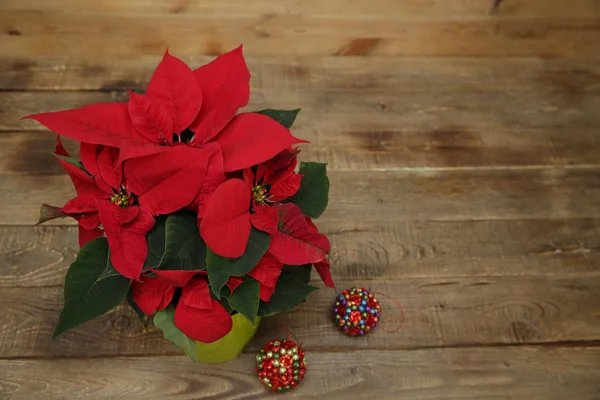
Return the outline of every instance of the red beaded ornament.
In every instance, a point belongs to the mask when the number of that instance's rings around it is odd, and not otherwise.
[[[256,371],[261,382],[267,387],[273,391],[281,391],[296,388],[298,384],[302,381],[306,371],[305,355],[303,350],[292,340],[278,340],[274,341],[269,341],[256,357],[257,362]]]
[[[376,327],[381,316],[381,307],[376,297],[365,288],[353,288],[351,289],[345,289],[342,293],[337,296],[333,311],[336,324],[345,334],[352,336],[361,336],[367,334]]]

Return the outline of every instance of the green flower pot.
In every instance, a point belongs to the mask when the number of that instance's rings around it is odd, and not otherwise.
[[[209,343],[195,342],[195,351],[198,362],[207,363],[222,363],[231,360],[240,355],[244,348],[252,338],[256,332],[261,321],[261,317],[256,317],[254,326],[243,316],[238,313],[232,316],[232,330],[225,336],[213,343]]]

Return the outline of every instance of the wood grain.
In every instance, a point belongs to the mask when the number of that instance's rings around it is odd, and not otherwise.
[[[6,10],[24,10],[74,14],[127,14],[142,17],[152,15],[174,15],[201,17],[208,15],[215,17],[231,15],[269,15],[320,16],[335,17],[341,19],[360,18],[404,20],[434,18],[461,18],[488,17],[491,7],[491,2],[474,0],[430,0],[425,2],[411,1],[379,0],[368,4],[359,0],[331,0],[327,2],[316,0],[273,2],[257,0],[244,3],[244,8],[235,2],[222,2],[218,0],[189,1],[173,0],[165,0],[157,2],[150,0],[136,0],[123,3],[118,0],[105,0],[101,2],[92,2],[74,3],[67,0],[58,0],[51,2],[40,0],[31,0],[25,3],[17,0],[5,0],[1,7]],[[568,3],[561,0],[514,0],[504,2],[494,15],[506,18],[531,18],[540,19],[562,17],[588,17],[600,15],[600,10],[597,2],[593,0],[575,0]]]
[[[542,59],[530,58],[508,58],[500,61],[496,58],[440,58],[432,62],[431,58],[359,57],[263,57],[245,56],[252,75],[251,84],[254,90],[262,89],[297,90],[332,90],[347,91],[386,90],[403,93],[424,92],[461,92],[471,91],[484,92],[561,91],[565,92],[594,93],[600,89],[600,66],[588,60]],[[146,56],[127,58],[82,60],[74,56],[53,55],[48,57],[31,56],[18,58],[0,58],[0,89],[21,90],[97,90],[108,91],[125,89],[144,90],[163,53],[157,53]],[[193,69],[210,62],[214,56],[187,56],[175,54],[182,57]]]
[[[382,131],[404,129],[430,130],[435,129],[447,130],[464,128],[473,131],[511,127],[515,130],[530,128],[564,128],[575,129],[600,127],[600,115],[594,111],[600,107],[600,96],[587,95],[581,92],[553,91],[487,93],[483,92],[445,93],[418,93],[403,94],[390,91],[359,91],[348,93],[337,91],[300,91],[254,90],[247,109],[253,111],[265,108],[293,109],[302,107],[303,113],[298,126],[311,127],[325,132],[333,127],[340,128],[340,124],[349,130],[361,131],[368,130]],[[20,121],[19,118],[33,113],[74,108],[98,102],[127,100],[126,92],[99,93],[95,92],[0,92],[0,130],[10,131],[21,130],[46,130],[33,120]]]
[[[4,33],[3,45],[0,49],[0,57],[50,56],[57,53],[89,60],[100,58],[138,57],[142,55],[163,53],[167,47],[175,53],[184,56],[203,54],[220,54],[243,43],[248,54],[290,56],[300,55],[381,56],[514,56],[565,57],[597,57],[600,22],[593,14],[580,18],[559,17],[543,20],[534,18],[496,19],[488,15],[483,18],[452,19],[448,18],[426,19],[352,18],[340,18],[335,15],[302,15],[265,13],[250,15],[231,14],[227,15],[202,14],[189,17],[182,15],[153,14],[141,16],[124,13],[112,14],[86,14],[56,13],[47,14],[39,11],[4,10],[0,16],[0,32]]]
[[[562,400],[566,399],[595,400],[600,389],[600,373],[597,366],[600,361],[600,350],[596,347],[559,347],[543,348],[524,346],[516,348],[482,348],[403,351],[357,351],[349,353],[307,353],[308,371],[304,382],[295,390],[283,396],[287,398],[369,399],[373,398],[394,400],[401,399],[479,399]],[[244,355],[227,364],[193,366],[189,360],[181,356],[173,357],[116,358],[104,359],[10,360],[0,361],[0,395],[9,400],[22,400],[40,397],[48,400],[69,398],[154,399],[270,399],[274,397],[260,385],[252,370],[255,361],[253,355]]]
[[[365,286],[379,294],[383,309],[382,326],[388,331],[379,330],[360,340],[346,336],[336,330],[331,319],[331,307],[336,291],[323,288],[310,295],[307,302],[279,318],[308,350],[323,350],[350,351],[360,348],[371,349],[401,349],[474,345],[502,345],[507,344],[594,341],[600,328],[600,316],[597,305],[600,300],[600,274],[566,278],[559,277],[413,278],[384,281],[336,280],[338,287]],[[103,355],[123,355],[177,354],[177,350],[172,343],[162,338],[162,332],[152,327],[144,328],[133,311],[124,305],[53,340],[50,338],[62,306],[62,287],[41,287],[34,290],[27,288],[3,288],[0,297],[5,310],[0,316],[0,357],[20,358],[25,357],[89,357]],[[286,335],[276,319],[266,318],[246,351],[253,352],[271,338]]]
[[[546,166],[569,167],[598,165],[600,158],[598,129],[509,129],[497,129],[471,130],[467,127],[423,130],[397,129],[385,130],[351,127],[340,121],[339,126],[326,129],[316,126],[308,127],[302,122],[298,122],[298,127],[293,129],[295,136],[311,141],[311,145],[302,146],[301,160],[327,162],[329,171],[408,170],[423,168],[450,169],[495,169],[519,167],[541,168]],[[50,132],[0,132],[0,174],[36,175],[43,174],[60,174],[64,172],[59,163],[55,162],[51,154],[56,144],[56,136]],[[67,138],[62,141],[72,157],[79,157],[78,143]]]
[[[357,221],[366,222],[412,220],[456,221],[469,220],[571,218],[596,217],[600,212],[600,203],[594,200],[600,193],[600,175],[596,167],[576,167],[569,168],[466,170],[445,170],[415,169],[392,171],[330,171],[329,176],[331,183],[329,207],[320,220],[321,226],[326,230],[332,221],[344,220],[351,216]],[[10,225],[31,225],[37,222],[40,204],[44,203],[61,206],[75,194],[68,175],[12,175],[0,175],[3,186],[0,196],[0,222]],[[70,219],[52,221],[48,224],[74,224]]]
[[[317,222],[332,244],[332,273],[335,279],[376,281],[389,279],[474,277],[483,278],[505,276],[550,276],[571,277],[584,276],[597,273],[600,260],[600,219],[580,219],[570,220],[551,220],[473,221],[431,222],[424,221],[366,222],[349,220],[331,221],[325,225]],[[74,260],[79,247],[76,227],[0,227],[0,289],[20,287],[33,289],[37,287],[62,285],[68,267]]]

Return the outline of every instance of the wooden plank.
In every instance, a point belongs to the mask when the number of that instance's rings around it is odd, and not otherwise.
[[[600,161],[600,146],[597,129],[496,129],[492,128],[478,131],[465,128],[417,130],[375,130],[350,126],[340,121],[339,127],[308,127],[301,121],[293,131],[296,136],[311,141],[310,145],[302,146],[301,159],[328,163],[328,170],[361,171],[374,169],[379,171],[415,168],[437,168],[442,169],[561,166],[571,167],[576,166],[597,165]],[[0,174],[62,174],[64,170],[51,154],[56,144],[56,136],[50,132],[23,131],[0,133]],[[79,152],[78,143],[67,138],[62,141],[72,157],[78,157]]]
[[[571,277],[595,274],[600,263],[600,219],[553,220],[480,221],[434,222],[421,221],[397,222],[330,221],[326,224],[318,223],[332,242],[332,273],[335,279],[376,281],[389,279],[518,276],[552,276]],[[29,288],[62,285],[68,267],[74,261],[78,248],[77,227],[41,227],[0,227],[0,289],[19,287]]]
[[[531,18],[497,19],[490,17],[471,19],[379,19],[365,18],[341,19],[335,15],[319,16],[265,13],[258,15],[217,15],[205,14],[192,17],[158,14],[142,16],[127,14],[79,14],[57,13],[49,14],[37,11],[19,11],[5,10],[0,16],[0,32],[6,32],[0,52],[0,57],[14,58],[60,54],[90,60],[100,58],[138,57],[143,55],[163,53],[167,47],[175,53],[184,56],[203,54],[218,54],[244,43],[247,54],[284,56],[315,55],[364,56],[369,55],[394,56],[484,56],[505,57],[509,56],[572,57],[598,57],[597,41],[600,36],[600,21],[592,14],[583,18],[558,17],[547,20]]]
[[[246,56],[247,62],[252,75],[251,83],[254,89],[303,90],[326,90],[359,91],[385,89],[399,92],[494,91],[512,92],[531,91],[560,91],[588,93],[600,90],[600,65],[588,60],[540,59],[534,58],[503,59],[500,63],[496,58],[440,58],[433,61],[429,58],[347,57],[258,57]],[[66,57],[59,54],[43,58],[36,54],[21,58],[0,58],[0,89],[23,90],[121,90],[128,88],[135,90],[144,89],[161,56],[160,52],[153,55],[128,58],[82,60],[74,56]],[[210,62],[214,56],[193,56],[182,58],[193,68]]]
[[[596,167],[575,167],[571,168],[491,169],[460,169],[440,170],[419,168],[393,171],[329,171],[331,185],[328,209],[319,221],[325,229],[332,221],[347,220],[350,216],[363,222],[428,220],[433,221],[569,218],[595,217],[600,214],[600,203],[596,200],[600,195],[600,175]],[[0,175],[3,189],[0,193],[0,225],[31,225],[37,222],[39,207],[42,203],[61,206],[75,194],[68,175],[12,175]],[[70,219],[54,221],[49,224],[74,224]]]
[[[545,348],[525,346],[516,348],[503,348],[437,349],[410,351],[357,351],[349,353],[307,353],[308,370],[304,381],[297,389],[285,394],[286,398],[370,399],[374,397],[387,400],[408,399],[482,399],[562,400],[566,399],[595,400],[600,389],[600,371],[597,367],[600,362],[600,350],[596,347],[558,347]],[[0,360],[0,395],[12,400],[83,398],[140,399],[268,399],[274,398],[260,384],[253,370],[254,355],[243,355],[229,363],[213,365],[194,365],[183,356],[165,357],[35,360]]]
[[[388,19],[403,20],[433,18],[471,18],[488,16],[492,2],[476,0],[448,0],[410,1],[380,0],[370,3],[357,0],[332,0],[325,2],[317,0],[289,1],[284,2],[250,1],[242,3],[234,1],[224,2],[217,0],[205,0],[201,2],[192,2],[173,0],[160,1],[142,0],[129,1],[125,4],[117,0],[105,0],[101,2],[74,3],[67,0],[58,0],[51,2],[40,0],[21,2],[17,0],[5,0],[2,4],[2,10],[20,10],[67,13],[72,14],[132,14],[140,16],[174,14],[184,16],[202,17],[208,15],[216,17],[232,15],[284,15],[303,16],[308,15],[343,18]],[[538,19],[558,17],[587,17],[600,15],[598,4],[593,0],[575,0],[568,3],[562,0],[516,0],[506,2],[496,10],[495,15],[505,18],[533,18]]]
[[[335,290],[323,288],[311,294],[307,301],[290,312],[281,315],[280,319],[304,346],[307,350],[332,349],[339,351],[351,351],[361,348],[371,349],[439,347],[477,345],[496,345],[522,343],[541,343],[591,341],[598,339],[600,324],[598,305],[600,301],[600,274],[569,278],[555,277],[421,278],[383,281],[337,280],[339,288],[358,286],[369,287],[378,294],[383,308],[382,327],[387,331],[379,330],[360,340],[345,336],[334,327],[331,317],[331,309],[336,294]],[[0,297],[5,311],[0,316],[0,357],[75,357],[177,354],[178,350],[169,342],[162,338],[162,333],[154,327],[144,328],[133,311],[124,305],[53,340],[51,336],[62,305],[62,286],[35,288],[3,288]],[[285,336],[285,332],[276,318],[265,318],[248,349],[252,353],[270,338]]]
[[[339,129],[340,125],[360,131],[369,130],[460,130],[477,131],[487,129],[503,129],[554,128],[587,129],[600,127],[600,114],[595,111],[600,108],[600,96],[577,92],[547,90],[524,92],[430,92],[404,93],[384,90],[351,92],[319,90],[302,91],[254,90],[247,110],[253,111],[268,108],[288,109],[303,108],[303,113],[297,125],[324,130],[334,127]],[[108,93],[94,92],[0,92],[0,130],[8,131],[23,130],[47,130],[33,120],[19,121],[20,117],[40,112],[68,109],[105,101],[127,101],[127,92],[116,91]]]

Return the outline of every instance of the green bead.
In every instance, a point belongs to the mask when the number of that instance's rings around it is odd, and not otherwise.
[[[272,388],[272,384],[270,383],[269,382],[267,386],[270,388]]]
[[[280,364],[279,360],[276,360],[273,362],[273,366],[278,367],[280,366]]]
[[[293,375],[299,375],[299,370],[298,369],[294,369],[293,371]]]
[[[357,306],[355,305],[354,305],[350,308],[353,310],[357,310]]]
[[[265,383],[269,383],[270,381],[271,380],[267,377],[263,378],[263,380]]]
[[[283,367],[282,366],[279,370],[280,375],[281,374],[285,374],[285,373],[287,370],[287,368]]]
[[[366,318],[367,316],[368,318],[368,314],[365,312],[363,312],[362,316]]]
[[[296,362],[293,363],[293,367],[298,368],[299,368],[300,364],[300,363],[296,361]]]
[[[340,315],[336,315],[336,320],[339,320],[340,319]]]
[[[287,349],[283,348],[281,348],[280,353],[281,355],[285,355],[287,353]]]
[[[274,359],[278,359],[280,358],[280,354],[278,353],[274,353],[273,356]]]
[[[300,359],[298,358],[300,358],[298,354],[294,354],[292,357],[293,360],[296,361]]]
[[[294,347],[290,349],[290,351],[292,354],[296,354],[298,352],[298,348],[296,347]]]
[[[281,343],[279,341],[275,341],[274,344],[274,346],[280,346]]]
[[[281,391],[279,392],[283,391],[283,388],[282,387],[278,387],[277,390],[277,391]]]
[[[269,353],[268,351],[266,355],[267,357],[268,358],[273,358],[273,352],[269,351]]]
[[[293,376],[295,377],[293,378],[295,381],[299,381],[299,376],[295,375],[297,376]]]

